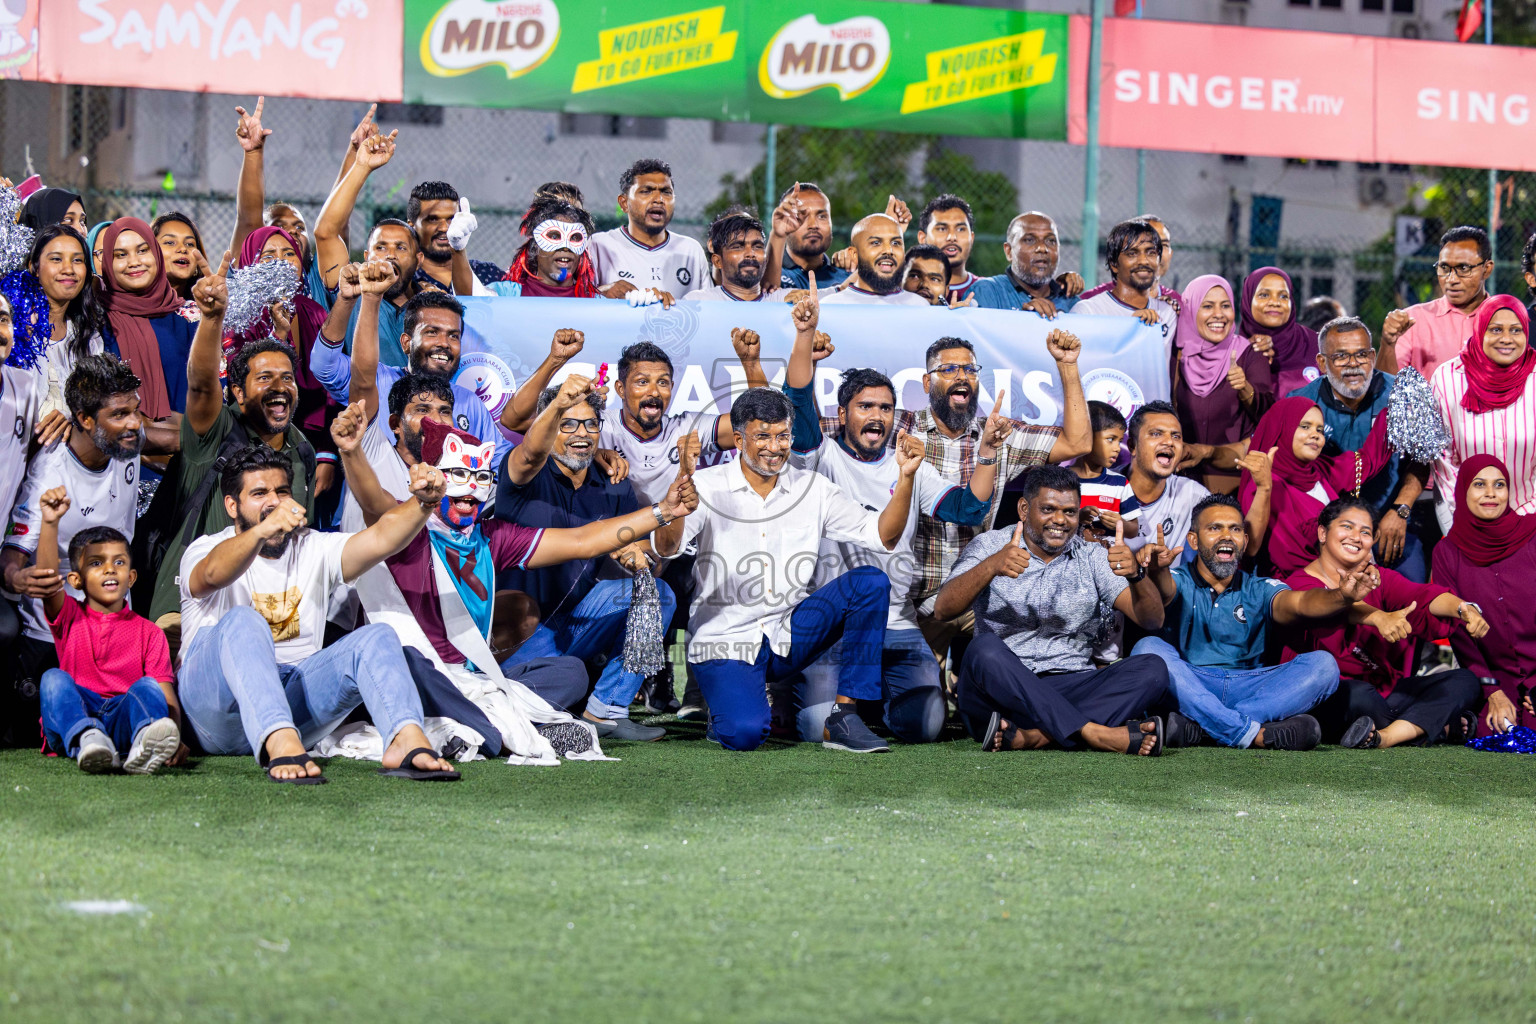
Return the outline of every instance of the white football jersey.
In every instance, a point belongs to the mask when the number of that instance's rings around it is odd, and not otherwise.
[[[640,437],[623,421],[621,405],[617,401],[603,411],[600,447],[616,451],[630,463],[630,474],[628,479],[641,505],[661,501],[676,476],[679,459],[677,448],[679,438],[695,430],[699,433],[701,445],[700,467],[715,464],[721,454],[716,444],[717,414],[664,414],[658,434],[648,439]]]
[[[590,250],[599,287],[605,287],[622,280],[640,288],[652,288],[668,292],[675,298],[681,298],[686,294],[711,282],[708,265],[702,245],[693,238],[669,230],[666,241],[655,247],[645,245],[631,238],[624,225],[592,236]]]
[[[45,379],[40,373],[16,367],[4,366],[0,368],[0,510],[9,511],[13,505],[26,469],[28,448],[36,421],[40,418],[41,386]]]

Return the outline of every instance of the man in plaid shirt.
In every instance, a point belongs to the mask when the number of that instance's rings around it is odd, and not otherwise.
[[[1064,407],[1062,427],[1017,423],[999,453],[997,480],[986,519],[979,526],[967,527],[920,516],[913,539],[914,567],[911,594],[925,638],[942,660],[958,633],[971,634],[974,620],[971,612],[951,621],[940,621],[933,615],[935,597],[967,544],[978,534],[992,529],[1005,484],[1030,468],[1045,463],[1057,463],[1086,454],[1091,446],[1091,425],[1077,365],[1081,347],[1079,338],[1059,328],[1049,333],[1046,343],[1061,379]],[[966,487],[975,466],[975,452],[982,424],[977,417],[979,367],[971,341],[947,336],[935,342],[927,349],[923,382],[930,406],[917,412],[903,411],[898,416],[897,429],[925,441],[927,461],[944,477]]]

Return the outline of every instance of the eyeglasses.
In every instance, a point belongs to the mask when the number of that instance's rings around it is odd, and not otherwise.
[[[558,423],[559,431],[564,434],[573,434],[584,428],[586,432],[593,434],[599,433],[600,427],[600,421],[596,418],[581,420],[573,419],[563,419]]]
[[[461,468],[451,468],[444,471],[445,477],[449,482],[461,485],[472,481],[482,485],[491,485],[494,481],[494,472],[489,470],[473,471]]]
[[[1338,352],[1324,356],[1333,366],[1342,366],[1354,364],[1363,364],[1371,362],[1375,354],[1372,348],[1360,351],[1352,352]]]
[[[1443,262],[1437,263],[1434,268],[1437,274],[1442,277],[1453,276],[1459,278],[1466,278],[1490,261],[1481,261],[1474,264],[1451,264]]]
[[[977,363],[958,364],[946,363],[935,367],[929,372],[948,377],[963,373],[967,376],[977,376],[982,368],[981,364]]]

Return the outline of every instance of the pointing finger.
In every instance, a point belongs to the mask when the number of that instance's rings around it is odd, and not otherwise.
[[[815,270],[813,269],[808,272],[808,283],[809,295],[806,297],[814,304],[816,300],[817,286]]]
[[[1165,542],[1163,525],[1161,523],[1157,526],[1156,535],[1156,542],[1158,546],[1163,546]]]
[[[222,255],[220,267],[214,276],[221,278],[227,277],[231,263],[231,253],[227,248]],[[199,253],[199,257],[202,269],[206,270],[208,266],[206,260]]]

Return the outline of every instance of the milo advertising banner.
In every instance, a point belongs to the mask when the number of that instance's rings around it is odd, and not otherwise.
[[[694,0],[650,0],[642,5],[619,5],[592,0],[405,0],[404,91],[406,102],[704,118],[917,132],[1066,139],[1068,17],[1063,15],[861,0],[751,5],[741,0],[706,6]]]

